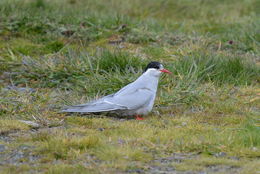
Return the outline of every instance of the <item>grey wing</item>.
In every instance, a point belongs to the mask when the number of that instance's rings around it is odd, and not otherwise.
[[[113,97],[113,95],[110,95],[106,96],[97,100],[84,104],[71,106],[61,111],[64,112],[80,112],[84,113],[90,112],[88,113],[95,112],[101,112],[117,110],[121,110],[128,109],[124,106],[118,105],[117,104],[106,101],[108,99]]]

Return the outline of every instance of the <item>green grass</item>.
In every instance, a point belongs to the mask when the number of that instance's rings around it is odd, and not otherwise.
[[[11,163],[0,167],[0,173],[29,173],[122,173],[139,170],[149,173],[149,167],[156,165],[162,166],[165,164],[154,161],[171,156],[175,153],[196,154],[196,160],[187,158],[179,162],[169,162],[168,167],[172,167],[179,171],[202,171],[211,172],[210,165],[224,169],[223,173],[233,173],[231,169],[224,170],[227,166],[249,174],[259,172],[260,141],[259,137],[260,93],[259,35],[260,25],[257,7],[257,0],[224,1],[220,0],[184,0],[167,1],[161,0],[127,0],[123,1],[115,0],[108,1],[60,0],[1,0],[0,5],[0,132],[0,143],[8,146],[8,150],[0,153],[0,160],[6,161],[5,155],[14,152],[23,144],[36,147],[31,149],[30,154],[39,157],[31,163],[28,157],[21,158],[27,163],[15,165]],[[145,66],[149,61],[159,61],[174,74],[161,77],[154,109],[143,121],[117,119],[100,115],[81,116],[76,114],[69,116],[59,113],[60,109],[67,105],[83,103],[92,99],[115,92],[141,75]],[[30,120],[39,123],[39,130],[26,125],[18,120]],[[215,157],[220,152],[227,153],[222,157]]]

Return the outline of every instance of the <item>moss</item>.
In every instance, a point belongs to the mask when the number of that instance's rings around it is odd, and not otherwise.
[[[29,126],[17,120],[10,120],[4,119],[0,119],[0,134],[7,134],[11,132],[20,131],[29,130]]]
[[[61,164],[56,164],[58,165],[54,165],[48,168],[46,173],[51,174],[68,174],[73,173],[77,174],[86,173],[92,174],[99,173],[92,168],[91,170],[91,168],[89,169],[85,167],[82,165],[77,165]]]
[[[243,162],[235,160],[232,160],[224,158],[215,158],[204,156],[205,157],[201,157],[193,159],[184,160],[184,162],[183,163],[175,164],[177,170],[186,171],[200,171],[205,170],[205,167],[216,166],[220,166],[220,168],[225,168],[222,166],[230,166],[233,168],[240,168],[243,164]]]
[[[57,52],[64,47],[64,43],[60,41],[54,41],[52,42],[51,42],[47,44],[46,43],[46,47],[45,45],[46,49],[50,51],[51,52]]]

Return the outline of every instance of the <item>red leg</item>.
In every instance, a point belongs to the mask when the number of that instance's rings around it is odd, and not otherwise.
[[[145,119],[140,116],[140,115],[135,115],[136,119],[137,120],[143,120]]]

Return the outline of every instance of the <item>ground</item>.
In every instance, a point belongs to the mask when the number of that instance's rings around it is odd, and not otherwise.
[[[0,173],[151,173],[202,174],[237,173],[254,174],[260,172],[260,62],[259,55],[260,25],[257,10],[258,0],[224,0],[176,0],[172,1],[158,0],[102,0],[98,1],[70,0],[0,0]],[[163,75],[160,80],[155,105],[152,112],[142,121],[129,118],[107,117],[103,115],[84,115],[76,114],[68,115],[58,112],[65,106],[84,103],[92,99],[115,92],[141,75],[144,68],[149,61],[159,61],[174,74]]]

